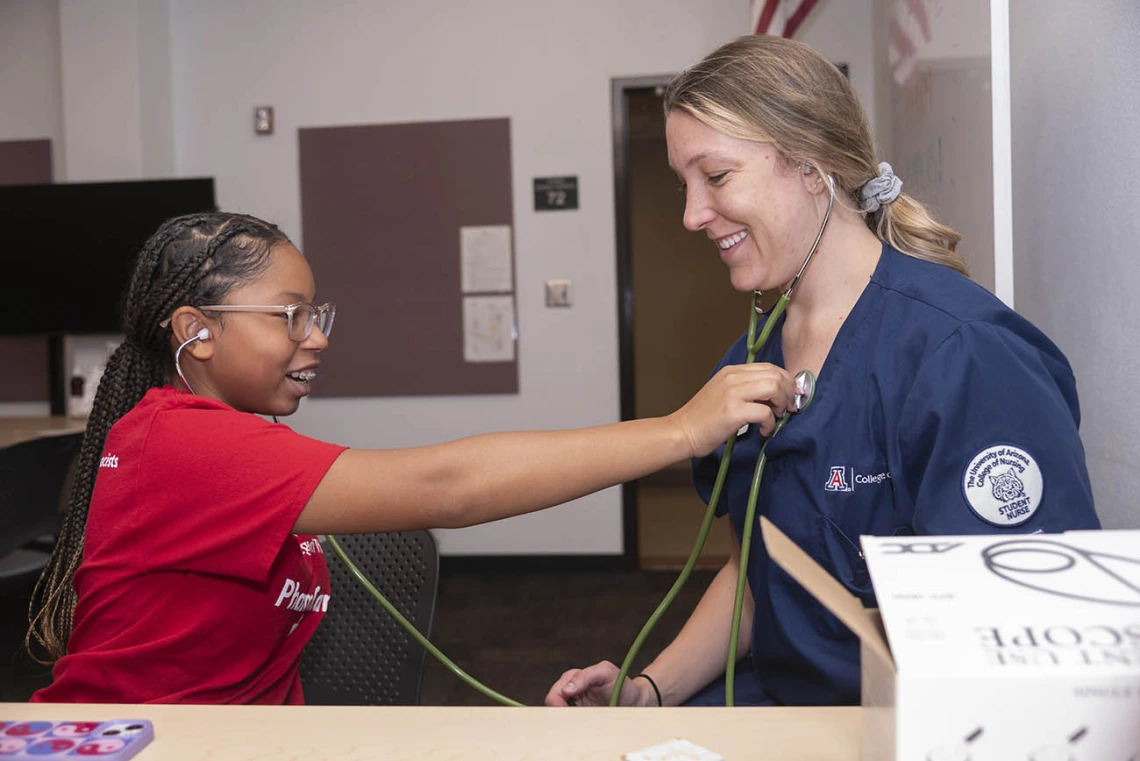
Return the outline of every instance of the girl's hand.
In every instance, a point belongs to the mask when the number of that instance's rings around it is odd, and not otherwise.
[[[759,423],[761,434],[767,437],[774,430],[778,419],[786,413],[794,411],[796,390],[794,376],[782,368],[765,363],[726,366],[716,373],[690,401],[670,416],[683,430],[690,443],[692,456],[701,456],[711,453],[730,436],[747,423]]]

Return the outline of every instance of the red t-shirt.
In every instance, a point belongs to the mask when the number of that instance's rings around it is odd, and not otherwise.
[[[32,701],[80,702],[303,703],[298,667],[302,651],[328,606],[330,577],[318,539],[291,533],[297,517],[343,447],[314,440],[224,404],[167,387],[153,390],[110,429],[88,513],[83,561],[73,580],[79,597],[67,654],[53,667],[54,684],[34,694]]]

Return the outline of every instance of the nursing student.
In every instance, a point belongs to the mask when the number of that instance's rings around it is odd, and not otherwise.
[[[1077,387],[1067,360],[1046,335],[969,278],[955,247],[961,238],[905,192],[902,178],[876,155],[864,113],[849,82],[832,63],[804,44],[778,37],[750,36],[725,44],[675,78],[664,95],[668,157],[685,191],[684,227],[707,237],[737,291],[795,291],[754,361],[794,373],[807,369],[817,376],[814,401],[771,440],[757,508],[868,606],[875,602],[859,545],[860,535],[1017,534],[1099,528],[1080,438]],[[622,705],[725,705],[724,678],[731,636],[745,659],[736,666],[735,705],[856,705],[860,698],[858,641],[853,634],[772,561],[759,540],[749,550],[745,601],[738,631],[730,631],[741,554],[737,546],[676,638],[643,672],[625,680],[619,695]],[[768,431],[752,426],[736,441],[718,510],[741,537],[753,470]],[[619,673],[613,662],[566,671],[545,697],[549,705],[606,705]],[[697,491],[708,502],[724,448],[693,461]],[[746,361],[746,336],[724,355],[721,368]]]

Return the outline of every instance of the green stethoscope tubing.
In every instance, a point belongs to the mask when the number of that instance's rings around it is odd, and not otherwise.
[[[709,503],[696,543],[678,578],[638,635],[623,661],[608,704],[612,707],[619,705],[621,691],[633,662],[646,638],[687,580],[704,546],[728,472],[736,437],[731,435],[726,443]],[[742,534],[740,564],[735,592],[725,674],[726,692],[726,706],[734,706],[734,683],[737,645],[754,520],[759,489],[766,462],[766,447],[788,422],[792,413],[784,413],[774,430],[761,447],[750,488]],[[750,312],[745,365],[752,363],[756,355],[766,344],[773,330],[786,310],[794,290],[815,253],[829,222],[835,199],[835,182],[832,176],[820,174],[828,181],[829,202],[817,235],[797,274],[771,310],[758,339],[755,335],[760,310],[755,304]],[[796,414],[806,409],[814,397],[815,376],[805,369],[796,377],[807,376],[807,392]]]
[[[503,705],[519,707],[523,704],[499,693],[483,684],[463,670],[419,632],[394,605],[385,598],[348,556],[334,536],[326,535],[326,539],[334,553],[347,569],[382,606],[422,647],[459,678],[477,691]],[[736,438],[727,439],[725,451],[712,494],[696,543],[682,572],[663,601],[643,628],[623,663],[616,685],[623,684],[632,663],[645,639],[687,581],[704,546],[713,520]],[[766,441],[759,457],[748,504],[748,514],[742,539],[741,567],[734,604],[732,631],[738,632],[746,577],[748,549],[751,539],[751,523],[755,513],[756,496],[766,460]],[[749,329],[749,352],[747,363],[754,361],[755,354],[766,342],[771,329],[786,307],[788,300],[786,293],[780,299],[761,333],[759,341],[753,342],[756,324],[756,309],[752,310]],[[726,705],[732,706],[732,687],[734,675],[736,637],[731,637],[726,679],[727,688]],[[790,417],[785,413],[769,440],[779,432]],[[615,706],[621,690],[616,688],[610,704]],[[809,396],[801,411],[811,402]]]
[[[621,691],[631,665],[646,638],[689,577],[706,541],[726,477],[736,439],[736,435],[728,437],[706,514],[693,549],[679,577],[641,631],[623,662],[611,696],[610,705],[617,706]],[[792,413],[785,413],[761,448],[750,490],[741,542],[741,559],[735,595],[726,671],[726,707],[734,704],[733,695],[736,647],[747,575],[747,565],[758,493],[766,461],[766,446],[788,422]],[[349,571],[398,623],[430,654],[471,687],[502,705],[520,707],[524,705],[482,684],[464,671],[423,636],[375,587],[348,556],[333,535],[324,535],[330,546]],[[754,339],[760,310],[754,304],[750,312],[747,363],[752,363],[786,309],[793,291],[815,253],[828,223],[835,198],[833,178],[824,174],[829,184],[830,198],[820,229],[798,273],[772,309],[758,338]],[[804,411],[810,404],[814,395],[815,376],[805,370],[796,376],[807,375],[808,391],[795,414]]]
[[[401,614],[397,608],[384,597],[350,559],[332,534],[325,537],[336,555],[349,571],[402,627],[428,652],[467,684],[486,696],[504,705],[519,707],[524,705],[487,687],[469,675],[438,649],[425,637]]]
[[[610,698],[610,706],[618,706],[622,686],[643,643],[688,579],[705,544],[727,476],[736,437],[732,436],[727,440],[706,512],[695,544],[686,563],[676,581],[640,632],[623,661]],[[761,448],[750,489],[742,535],[740,565],[735,593],[726,667],[726,707],[734,704],[733,694],[737,644],[745,588],[747,580],[747,566],[759,488],[766,463],[766,446],[790,419],[792,413],[785,413]],[[750,318],[746,363],[752,363],[757,353],[766,343],[773,327],[778,322],[789,302],[789,294],[784,293],[770,313],[758,340],[754,339],[758,312],[753,308]],[[810,404],[812,396],[808,394],[797,413],[803,411]],[[808,387],[814,391],[814,376],[808,371],[804,371],[809,378]]]

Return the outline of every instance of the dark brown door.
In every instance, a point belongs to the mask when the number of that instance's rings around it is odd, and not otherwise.
[[[701,233],[691,233],[682,226],[683,199],[678,180],[668,164],[660,86],[621,86],[619,122],[625,126],[615,132],[618,148],[619,281],[623,418],[664,415],[680,407],[698,390],[724,352],[747,325],[750,298],[733,290],[712,243]],[[627,554],[635,554],[639,568],[677,568],[688,559],[704,515],[705,505],[695,493],[686,461],[625,487],[626,526],[637,542],[627,536]],[[728,556],[730,538],[726,520],[715,521],[699,563],[706,567],[721,565]]]

